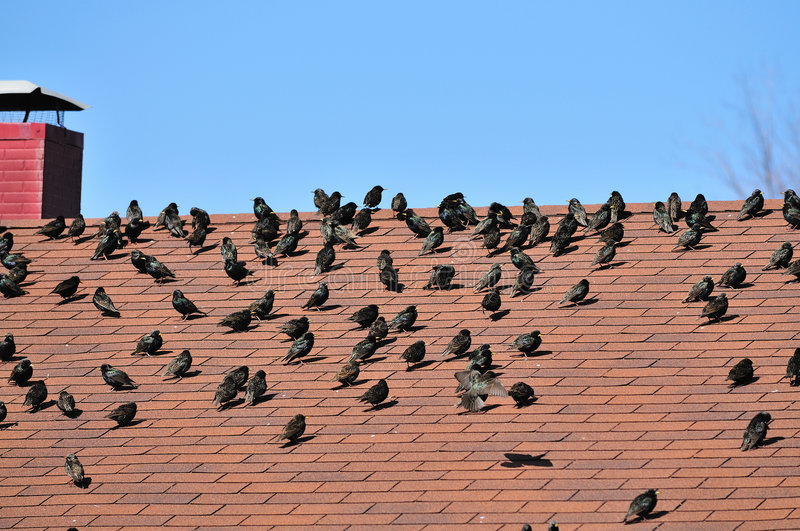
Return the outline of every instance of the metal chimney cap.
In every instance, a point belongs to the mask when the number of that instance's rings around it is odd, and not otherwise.
[[[91,106],[25,80],[0,80],[0,111],[81,111],[89,108]]]

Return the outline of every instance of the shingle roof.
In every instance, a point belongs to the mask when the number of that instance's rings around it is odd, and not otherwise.
[[[442,253],[417,257],[421,242],[386,209],[373,216],[377,230],[358,239],[363,249],[336,249],[338,269],[324,275],[333,290],[326,311],[299,309],[322,277],[313,277],[314,259],[321,242],[317,215],[302,214],[307,234],[295,255],[275,268],[257,266],[249,239],[253,215],[212,215],[213,239],[230,236],[256,273],[255,282],[235,288],[222,270],[218,248],[190,256],[185,243],[157,230],[106,261],[89,261],[96,242],[44,241],[33,233],[41,222],[11,222],[16,250],[33,259],[24,297],[5,300],[0,307],[1,331],[15,334],[18,355],[32,359],[35,379],[45,379],[51,398],[68,388],[84,413],[70,420],[54,406],[32,414],[22,404],[26,390],[0,383],[0,397],[8,406],[7,428],[0,430],[0,526],[7,528],[144,527],[317,526],[327,528],[394,526],[412,529],[482,523],[488,529],[558,521],[562,530],[618,528],[632,498],[650,487],[661,490],[654,520],[635,525],[643,529],[797,529],[800,525],[800,441],[796,390],[781,378],[799,332],[798,287],[777,271],[760,271],[774,248],[797,237],[782,219],[777,201],[766,201],[776,212],[743,222],[734,221],[741,203],[710,203],[721,231],[706,235],[697,251],[671,252],[677,238],[656,231],[649,205],[633,203],[614,267],[598,271],[589,267],[598,245],[596,235],[581,239],[573,252],[554,258],[543,245],[527,251],[542,268],[533,293],[510,300],[504,289],[505,317],[493,322],[479,310],[483,294],[472,294],[471,283],[494,262],[504,263],[501,285],[510,286],[516,271],[505,255],[489,258],[465,232],[447,234]],[[473,346],[490,343],[505,386],[521,380],[533,385],[539,400],[518,410],[511,399],[488,398],[485,412],[465,413],[455,407],[455,373],[466,363],[438,355],[462,327],[473,331]],[[345,318],[368,303],[379,304],[387,320],[409,304],[417,304],[420,318],[413,333],[392,333],[352,388],[337,388],[330,380],[363,333]],[[716,279],[734,262],[742,262],[748,273],[745,288],[714,288],[729,295],[731,318],[712,325],[698,319],[703,303],[681,303],[692,284],[707,273]],[[269,398],[254,407],[219,411],[210,404],[223,372],[241,364],[266,370]],[[277,326],[299,315],[308,315],[315,333],[314,362],[285,366],[279,361],[288,348]],[[222,316],[245,307],[269,288],[276,290],[275,317],[244,333],[228,333],[215,325]],[[156,256],[177,273],[177,282],[159,285],[133,269],[127,254],[134,247]],[[773,414],[767,445],[745,453],[740,450],[742,433],[753,414],[763,410]],[[381,249],[390,249],[405,290],[399,294],[383,291],[374,262]],[[191,349],[197,374],[179,381],[161,381],[162,367],[182,349]],[[370,412],[356,398],[381,377],[387,380],[396,405]],[[443,292],[421,290],[434,263],[454,264],[458,288]],[[95,369],[106,362],[125,370],[140,384],[137,390],[112,392]],[[307,440],[290,447],[271,441],[296,412],[307,415]],[[729,368],[745,355],[755,362],[757,381],[731,390],[725,381]],[[585,275],[597,302],[576,307],[557,305],[564,291]],[[183,322],[170,305],[171,292],[178,288],[210,315]],[[139,404],[138,425],[115,429],[105,415],[118,404],[132,400]],[[539,351],[527,359],[507,345],[520,333],[534,328],[545,335]],[[157,328],[164,337],[163,353],[152,357],[130,356],[139,337]],[[51,288],[74,273],[80,276],[83,299],[60,305]],[[64,457],[76,452],[92,481],[86,490],[73,486],[64,472]],[[408,372],[399,356],[409,343],[425,339],[429,364]],[[91,294],[102,285],[122,312],[121,318],[103,317],[92,305]],[[554,225],[566,207],[542,207]],[[417,211],[437,225],[435,208]],[[0,366],[6,375],[14,363]]]

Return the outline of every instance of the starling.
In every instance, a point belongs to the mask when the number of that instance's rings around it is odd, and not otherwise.
[[[691,302],[696,302],[700,300],[707,300],[714,288],[714,282],[710,276],[706,276],[691,287],[688,296],[682,301],[686,303]]]
[[[689,208],[687,209],[686,214],[696,213],[705,216],[708,212],[708,206],[705,198],[703,194],[697,194],[696,198],[692,201]]]
[[[304,309],[309,309],[314,307],[320,310],[322,305],[328,300],[329,296],[329,290],[326,282],[320,282],[318,288],[313,292],[308,300],[302,307]]]
[[[519,294],[528,293],[531,289],[534,283],[535,273],[533,269],[529,268],[520,270],[512,286],[510,295],[512,298]]]
[[[249,366],[243,365],[229,371],[226,376],[231,378],[235,384],[238,390],[242,388],[246,385],[249,377]]]
[[[182,315],[182,320],[186,320],[190,315],[195,314],[206,316],[206,312],[199,310],[193,302],[186,298],[181,290],[174,290],[172,294],[172,305],[175,310]]]
[[[189,350],[184,350],[174,358],[170,362],[164,369],[163,378],[174,377],[180,380],[186,375],[192,364],[192,357]]]
[[[529,214],[524,214],[520,223],[508,236],[506,241],[499,251],[503,252],[511,249],[520,247],[525,244],[529,237],[532,226],[534,221]]]
[[[707,317],[710,321],[719,321],[723,315],[727,312],[728,306],[728,300],[725,293],[722,293],[709,301],[703,309],[699,318]]]
[[[258,402],[259,398],[263,396],[267,390],[267,386],[265,378],[266,374],[264,370],[258,370],[249,380],[247,383],[245,395],[245,406],[254,405]]]
[[[336,241],[343,244],[351,246],[358,246],[355,240],[356,236],[351,231],[336,220],[331,220],[330,222]]]
[[[154,257],[150,256],[146,256],[145,268],[145,272],[155,279],[156,282],[163,282],[168,277],[175,278],[175,274],[166,266]]]
[[[509,209],[505,206],[497,202],[490,203],[489,210],[490,212],[494,212],[497,216],[498,221],[503,229],[504,228],[510,229],[514,227],[514,225],[511,220],[514,218]]]
[[[178,214],[177,208],[174,210],[167,210],[165,213],[165,224],[170,233],[171,236],[179,238],[185,238],[186,236],[182,226],[182,222]]]
[[[549,217],[541,215],[537,219],[531,229],[530,237],[528,242],[530,246],[535,246],[544,241],[549,233],[550,228]]]
[[[448,232],[465,230],[465,226],[462,222],[460,214],[455,204],[443,203],[439,205],[438,211],[439,217],[443,223],[448,228]]]
[[[325,190],[319,188],[312,192],[314,195],[313,201],[316,208],[317,208],[319,213],[329,198],[328,194],[323,191]]]
[[[299,217],[299,212],[295,209],[290,210],[290,216],[286,223],[286,234],[299,234],[302,230],[303,225],[302,221]]]
[[[568,201],[568,211],[573,214],[578,224],[584,227],[588,225],[587,217],[585,209],[577,198],[573,198]]]
[[[1,252],[0,255],[3,266],[8,269],[12,269],[20,265],[26,265],[31,264],[32,260],[25,257],[19,253],[13,253]]]
[[[125,227],[124,231],[125,235],[129,238],[132,243],[138,241],[139,237],[145,228],[149,227],[149,222],[144,221],[140,218],[134,218],[129,220]]]
[[[659,201],[654,204],[653,217],[655,222],[659,229],[669,234],[673,233],[675,230],[672,220],[663,202]]]
[[[417,255],[420,256],[429,252],[432,252],[443,244],[444,240],[443,228],[437,226],[432,229],[430,233],[426,236],[421,249]]]
[[[619,217],[623,215],[625,210],[626,205],[621,195],[618,191],[612,191],[609,198],[606,203],[611,208],[611,217],[610,221],[612,224],[617,222]]]
[[[426,237],[431,232],[431,228],[424,219],[419,216],[411,209],[406,209],[406,210],[397,214],[398,219],[405,220],[408,227],[417,237]]]
[[[433,266],[427,286],[423,286],[423,289],[430,289],[449,290],[451,287],[451,283],[455,273],[455,269],[452,265],[446,264],[442,264]]]
[[[193,247],[198,247],[202,250],[207,235],[206,226],[201,225],[196,228],[193,231],[187,238],[187,242],[191,253]],[[199,251],[194,251],[195,255]]]
[[[16,385],[21,386],[27,383],[33,375],[33,368],[29,359],[23,358],[12,370],[8,381],[9,383],[14,382]]]
[[[561,299],[560,304],[568,301],[569,302],[577,305],[581,301],[585,299],[589,292],[589,281],[586,279],[582,279],[579,283],[570,288]]]
[[[28,272],[26,264],[20,264],[8,271],[7,278],[13,282],[18,285],[23,282],[27,278]]]
[[[298,339],[309,330],[309,321],[307,317],[304,316],[297,319],[293,319],[287,322],[280,327],[279,331],[289,336],[293,340]]]
[[[276,245],[273,252],[276,256],[280,255],[289,256],[296,251],[299,241],[299,236],[295,233],[288,233],[281,238]]]
[[[296,444],[305,431],[306,427],[306,418],[303,414],[298,414],[288,421],[288,422],[280,434],[276,438],[278,441],[288,439],[291,444]]]
[[[7,408],[4,402],[0,400],[0,423],[2,423],[7,417]]]
[[[192,207],[189,212],[192,217],[192,226],[194,230],[201,227],[205,229],[209,227],[211,223],[210,221],[210,217],[206,211],[197,207]]]
[[[653,511],[657,502],[657,494],[660,492],[650,488],[649,490],[635,497],[631,503],[623,521],[627,523],[628,519],[632,517],[640,517],[641,519],[645,519],[649,513]]]
[[[369,388],[359,399],[360,402],[369,403],[374,408],[388,397],[389,389],[385,380],[381,379],[379,382]]]
[[[691,228],[695,224],[699,225],[702,229],[711,232],[719,231],[711,223],[715,216],[710,216],[706,217],[705,215],[698,212],[686,212],[684,219],[687,226]]]
[[[316,257],[314,275],[320,275],[321,273],[329,271],[335,260],[335,251],[332,243],[326,242],[323,247],[318,253]]]
[[[344,386],[351,386],[357,379],[360,372],[359,364],[357,360],[350,359],[339,370],[335,376],[330,381],[337,381]]]
[[[20,286],[5,274],[0,274],[0,291],[5,298],[10,298],[24,295],[27,292],[23,290]]]
[[[798,384],[798,376],[800,376],[800,348],[796,348],[794,354],[790,358],[787,364],[787,369],[786,374],[783,378],[789,378],[790,382],[790,386],[794,386]]]
[[[132,379],[124,371],[112,367],[108,364],[102,364],[99,370],[101,371],[104,381],[116,391],[128,388],[136,388],[138,387]]]
[[[800,260],[791,262],[787,265],[787,269],[781,274],[788,275],[793,275],[798,278],[794,279],[796,280],[800,279]]]
[[[410,331],[418,316],[416,306],[412,305],[407,307],[396,315],[388,324],[389,329],[395,329],[405,331]]]
[[[48,393],[44,381],[40,380],[33,383],[27,392],[23,405],[31,405],[31,412],[37,411],[47,398]]]
[[[790,242],[784,242],[780,247],[773,252],[767,264],[761,270],[768,270],[774,268],[783,268],[787,267],[793,256],[793,248]]]
[[[735,288],[739,288],[746,277],[746,272],[741,263],[736,263],[723,274],[721,279],[718,284],[719,286],[723,286]]]
[[[524,333],[518,336],[510,345],[522,352],[525,357],[535,351],[542,344],[542,336],[538,329],[528,333]]]
[[[137,406],[135,402],[128,402],[120,405],[110,412],[105,418],[108,418],[116,422],[120,427],[129,425],[135,417],[137,410]]]
[[[488,371],[492,367],[493,361],[493,352],[489,344],[483,344],[471,353],[469,354],[466,371],[476,370],[482,374]]]
[[[800,206],[797,206],[788,202],[785,202],[782,207],[782,213],[785,220],[792,228],[797,228],[800,224]]]
[[[118,247],[122,247],[119,245],[120,239],[120,235],[119,230],[114,229],[103,236],[97,246],[91,260],[96,260],[102,257],[107,260],[109,255],[115,251]]]
[[[220,410],[226,407],[227,403],[235,399],[238,393],[238,387],[234,381],[230,376],[225,376],[220,384],[218,385],[213,403],[214,405],[218,405]]]
[[[12,358],[16,351],[16,347],[13,334],[11,333],[6,333],[5,337],[0,343],[0,361],[8,361]]]
[[[406,361],[407,367],[420,362],[424,359],[426,348],[425,342],[420,340],[412,344],[401,354],[400,358]]]
[[[65,390],[62,390],[57,401],[57,405],[58,409],[62,411],[64,415],[70,417],[76,414],[76,406],[74,397],[70,393]]]
[[[523,198],[523,213],[530,213],[536,216],[537,221],[542,215],[539,209],[534,200],[530,197]]]
[[[570,230],[569,225],[562,225],[560,224],[557,229],[551,240],[550,250],[554,256],[558,256],[568,247],[572,237]]]
[[[265,217],[255,222],[251,231],[251,241],[261,238],[268,243],[277,238],[280,231],[279,226],[279,222],[270,216],[265,216]]]
[[[676,246],[671,250],[675,251],[678,250],[682,247],[686,249],[692,249],[699,244],[702,237],[702,227],[696,223],[689,229],[680,235]]]
[[[262,260],[265,265],[269,265],[275,267],[278,265],[277,260],[272,251],[270,250],[269,243],[258,236],[254,241],[254,250],[257,257]]]
[[[753,377],[754,372],[752,359],[744,358],[731,368],[726,379],[732,381],[731,387],[748,383]]]
[[[499,227],[497,219],[496,214],[492,212],[487,213],[487,217],[480,221],[475,227],[472,232],[473,236],[483,234],[491,228],[496,228],[499,232]]]
[[[377,340],[382,339],[388,335],[388,331],[389,329],[384,317],[380,315],[370,326],[369,335]]]
[[[800,209],[800,196],[799,198],[793,189],[787,189],[784,193],[784,203],[789,204],[792,208]]]
[[[0,239],[0,252],[10,252],[13,247],[13,234],[10,232],[5,232]]]
[[[160,349],[163,344],[163,339],[159,330],[154,330],[150,333],[142,336],[139,340],[135,349],[130,355],[135,355],[141,353],[148,355],[153,355]]]
[[[746,451],[754,448],[763,443],[768,430],[768,426],[772,419],[770,414],[766,412],[760,412],[753,417],[746,429],[743,436],[743,442],[741,448],[742,451]]]
[[[486,229],[483,233],[483,241],[481,245],[489,251],[489,256],[492,256],[492,250],[497,248],[501,240],[499,225],[495,223]]]
[[[499,288],[493,286],[489,291],[484,297],[481,303],[482,309],[492,313],[497,312],[501,306],[502,302],[501,300]]]
[[[407,201],[402,193],[398,193],[392,200],[391,204],[391,208],[394,212],[399,213],[405,211],[407,208]]]
[[[253,209],[256,219],[263,219],[267,217],[274,217],[275,215],[274,211],[266,204],[265,200],[261,197],[256,197],[250,200],[254,202]]]
[[[624,228],[623,224],[619,222],[615,222],[607,228],[600,233],[600,241],[603,242],[608,243],[612,242],[619,243],[622,241],[624,234]]]
[[[85,221],[83,216],[79,213],[73,220],[68,230],[68,235],[73,241],[78,238],[84,233],[86,226]]]
[[[375,352],[377,348],[377,339],[370,335],[367,336],[367,337],[359,342],[353,347],[352,352],[349,358],[349,361],[356,361],[365,360],[371,357]]]
[[[273,290],[267,290],[263,296],[249,305],[248,308],[253,317],[260,321],[268,318],[270,313],[273,310],[275,294]]]
[[[241,332],[247,330],[252,320],[252,316],[249,309],[244,309],[244,310],[233,312],[228,315],[219,322],[217,326],[225,326],[229,327],[234,331]]]
[[[367,193],[364,199],[363,205],[368,208],[376,208],[380,204],[382,197],[382,193],[385,189],[377,184]]]
[[[610,206],[604,203],[591,219],[586,227],[585,233],[593,230],[598,232],[609,224],[612,216],[612,211],[616,210],[616,206]]]
[[[238,260],[238,254],[237,249],[231,238],[227,237],[223,237],[221,241],[220,251],[223,261],[231,260],[236,261]]]
[[[366,328],[376,320],[379,314],[379,308],[376,304],[371,304],[360,309],[347,319],[358,324],[363,328]]]
[[[473,293],[477,293],[487,288],[492,288],[499,282],[503,272],[500,264],[492,264],[492,266],[475,284],[472,289]]]
[[[325,202],[321,208],[321,214],[324,216],[330,216],[340,208],[341,200],[343,196],[338,191],[334,191],[328,198]]]
[[[523,382],[517,382],[508,390],[508,394],[512,397],[516,404],[516,407],[523,407],[535,399],[534,389],[529,385]]]
[[[302,364],[301,358],[307,355],[313,347],[314,343],[314,334],[310,332],[306,332],[299,338],[295,340],[282,360],[286,364],[295,360],[296,358]]]
[[[509,251],[512,263],[518,270],[527,269],[531,270],[535,273],[541,273],[540,269],[536,265],[532,258],[522,251],[515,247],[512,247]]]
[[[50,239],[57,239],[63,232],[66,228],[64,216],[57,216],[54,220],[50,221],[37,231],[35,234],[41,234],[45,236]]]
[[[239,286],[242,280],[243,280],[248,276],[254,275],[254,272],[247,269],[245,262],[235,262],[231,260],[225,260],[224,269],[227,275],[234,281],[233,284]]]
[[[508,393],[498,378],[496,374],[490,371],[483,374],[476,370],[455,372],[455,376],[459,383],[457,391],[465,391],[461,398],[461,402],[456,404],[456,406],[460,405],[466,409],[474,412],[483,408],[485,403],[481,396],[488,396],[508,397]]]
[[[471,332],[467,329],[462,329],[457,335],[452,338],[448,345],[442,353],[442,357],[449,355],[456,357],[458,357],[465,353],[471,347]]]
[[[667,211],[670,218],[673,223],[679,220],[683,212],[682,207],[682,203],[680,198],[676,192],[672,192],[669,197],[667,203]]]
[[[70,454],[66,456],[65,467],[66,474],[70,477],[75,485],[79,487],[84,487],[86,479],[83,466],[75,454]]]
[[[50,293],[54,293],[59,295],[65,300],[70,298],[74,296],[77,290],[80,283],[80,278],[77,276],[73,276],[59,283]]]
[[[105,291],[103,287],[98,287],[93,296],[93,303],[97,309],[104,313],[110,314],[118,316],[121,314],[115,306],[113,302]]]
[[[599,265],[602,269],[605,265],[610,267],[611,263],[615,256],[617,242],[611,241],[606,243],[606,245],[598,250],[594,257],[591,265]]]
[[[474,210],[464,199],[463,194],[458,193],[455,199],[454,198],[454,203],[457,209],[462,220],[466,224],[478,225],[478,219],[476,214]]]
[[[368,228],[372,220],[371,215],[372,213],[370,209],[364,208],[359,211],[355,216],[353,220],[352,227],[352,233],[358,234],[365,229]]]
[[[135,250],[131,252],[131,262],[134,267],[141,273],[146,273],[146,261],[150,258],[139,250]]]
[[[759,189],[756,189],[745,201],[737,218],[737,222],[749,216],[752,217],[762,209],[764,205],[764,199],[762,193]]]

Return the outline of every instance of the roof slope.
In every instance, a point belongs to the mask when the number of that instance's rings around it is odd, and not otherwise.
[[[315,254],[321,245],[318,217],[302,215],[308,233],[291,259],[281,259],[278,268],[257,266],[248,241],[253,215],[212,216],[213,239],[230,236],[256,273],[255,282],[235,288],[222,270],[218,248],[191,256],[185,244],[162,231],[144,233],[152,240],[130,245],[107,261],[89,261],[97,240],[75,245],[66,240],[44,241],[33,233],[38,222],[11,222],[17,249],[34,259],[25,296],[1,302],[2,331],[15,334],[19,355],[32,359],[35,379],[44,378],[52,398],[68,388],[84,412],[75,420],[64,417],[55,406],[30,414],[22,404],[25,390],[0,383],[0,399],[8,404],[10,426],[0,432],[0,527],[67,528],[203,527],[308,525],[337,527],[388,524],[411,529],[481,522],[488,529],[557,520],[562,527],[618,528],[631,498],[650,487],[660,489],[656,518],[635,528],[748,529],[799,529],[800,447],[797,393],[782,377],[800,327],[797,284],[785,284],[780,271],[760,271],[774,248],[797,237],[781,218],[777,201],[766,202],[776,213],[736,223],[740,203],[710,203],[721,231],[704,236],[701,249],[671,253],[676,237],[656,232],[649,204],[627,205],[634,215],[625,221],[625,246],[619,248],[615,267],[595,272],[589,266],[598,245],[596,235],[579,240],[575,251],[554,258],[543,245],[527,251],[544,271],[534,281],[538,291],[511,300],[504,289],[503,308],[511,311],[496,322],[480,313],[481,294],[473,294],[471,284],[496,261],[504,264],[501,285],[510,286],[516,272],[506,255],[488,258],[466,232],[446,234],[442,253],[417,257],[421,242],[386,209],[373,216],[376,231],[359,239],[363,249],[336,249],[338,269],[324,275],[333,290],[326,311],[299,309],[321,278],[313,276]],[[530,383],[540,399],[518,410],[511,399],[488,398],[487,411],[471,414],[455,408],[455,371],[464,369],[465,360],[443,360],[439,353],[460,328],[472,329],[474,346],[491,343],[506,388],[520,379]],[[353,388],[337,389],[330,380],[363,333],[346,320],[356,308],[376,302],[387,319],[411,303],[419,306],[418,328],[411,333],[392,332]],[[710,325],[697,318],[704,303],[681,303],[691,285],[706,273],[716,279],[738,260],[748,269],[747,284],[741,289],[714,289],[729,294],[731,319]],[[269,398],[254,407],[216,411],[211,400],[224,371],[241,364],[266,369]],[[278,325],[295,316],[308,315],[317,340],[309,363],[285,366],[279,362],[289,346],[277,332]],[[245,307],[269,288],[276,290],[275,317],[244,333],[229,333],[215,325],[223,315]],[[135,247],[158,257],[178,274],[177,282],[159,285],[134,270],[127,255]],[[742,432],[753,415],[762,409],[773,414],[767,445],[745,453],[740,451]],[[375,260],[381,249],[390,249],[405,291],[388,293],[379,285]],[[433,263],[453,263],[459,288],[444,292],[421,290]],[[162,367],[182,349],[191,349],[197,374],[179,381],[161,381]],[[379,378],[386,378],[396,405],[370,412],[356,399]],[[125,370],[140,384],[137,390],[111,392],[95,369],[106,362]],[[271,441],[296,412],[307,415],[307,440],[290,448]],[[725,381],[729,368],[745,355],[755,362],[757,381],[731,390]],[[508,345],[518,333],[534,329],[545,335],[540,351],[525,360]],[[139,404],[138,425],[115,429],[105,415],[118,404],[133,400]],[[171,291],[178,288],[210,315],[185,321],[170,307]],[[565,290],[586,275],[594,303],[563,308],[557,304]],[[63,471],[64,456],[75,452],[93,481],[86,490],[73,486]],[[163,353],[150,357],[130,356],[139,337],[158,327],[164,338]],[[399,354],[418,338],[426,341],[430,364],[408,372]],[[60,305],[51,288],[74,273],[81,277],[83,299]],[[96,286],[103,286],[122,312],[120,318],[102,317],[90,301]],[[566,207],[542,207],[554,225]],[[417,211],[430,220],[437,214],[430,209]],[[0,368],[6,375],[14,363],[4,362]]]

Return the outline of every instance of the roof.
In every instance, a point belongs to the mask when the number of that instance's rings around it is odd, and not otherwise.
[[[68,388],[84,412],[76,419],[66,418],[53,406],[32,414],[22,405],[25,391],[2,382],[0,392],[14,425],[0,431],[0,526],[7,528],[125,528],[165,526],[178,528],[315,526],[322,529],[369,528],[388,524],[405,530],[481,523],[489,530],[558,520],[562,529],[617,529],[633,497],[650,487],[660,490],[655,516],[635,529],[799,529],[800,411],[797,391],[781,378],[799,335],[798,287],[777,271],[760,271],[774,248],[798,237],[781,218],[778,201],[767,200],[768,216],[736,222],[740,203],[709,203],[721,231],[706,235],[697,251],[672,252],[676,237],[657,232],[652,220],[652,205],[632,204],[614,267],[600,271],[589,268],[598,245],[596,235],[578,240],[576,250],[555,258],[542,246],[529,250],[543,271],[534,281],[538,291],[511,300],[504,289],[505,317],[494,322],[480,313],[481,294],[473,294],[470,284],[494,262],[503,263],[503,286],[509,286],[515,272],[506,255],[489,258],[465,232],[446,234],[442,253],[417,257],[421,243],[387,208],[374,216],[375,231],[358,239],[362,249],[336,249],[338,269],[325,275],[333,292],[325,311],[299,309],[321,278],[313,276],[313,261],[321,243],[317,215],[301,214],[308,232],[294,256],[275,267],[258,268],[248,241],[253,214],[212,215],[212,241],[229,235],[256,274],[254,283],[234,288],[222,270],[218,248],[190,256],[186,244],[157,230],[106,261],[89,261],[97,240],[73,245],[69,240],[45,241],[32,234],[41,221],[10,221],[17,249],[34,259],[25,296],[2,301],[2,331],[14,332],[19,353],[34,363],[34,379],[44,378],[51,397]],[[491,343],[506,388],[520,379],[532,385],[539,399],[529,407],[515,408],[511,399],[489,397],[487,411],[466,414],[455,407],[455,373],[466,364],[439,354],[461,328],[472,329],[474,344]],[[411,303],[419,306],[418,328],[411,333],[392,333],[352,388],[338,388],[329,380],[364,334],[345,318],[367,303],[377,303],[387,319]],[[716,279],[736,261],[748,270],[744,288],[714,290],[729,293],[731,318],[712,325],[698,319],[703,303],[681,303],[691,285],[706,273]],[[267,371],[268,399],[253,407],[216,411],[211,400],[224,372],[241,364]],[[287,319],[306,314],[317,337],[311,361],[293,366],[279,363],[289,345],[276,330]],[[275,316],[244,333],[228,333],[215,325],[221,317],[259,298],[268,287],[276,291]],[[177,273],[177,282],[160,285],[133,270],[127,254],[134,247],[158,257]],[[774,417],[765,446],[741,452],[742,432],[755,413],[764,410]],[[389,249],[406,289],[400,294],[385,292],[378,283],[375,261],[381,249]],[[459,288],[442,292],[421,290],[433,263],[453,263]],[[162,367],[182,349],[191,349],[197,374],[179,381],[161,381]],[[395,405],[370,412],[356,398],[381,377],[387,379]],[[141,385],[133,391],[111,392],[95,369],[107,362],[126,371]],[[306,440],[288,448],[272,440],[295,413],[307,415]],[[177,287],[211,315],[185,321],[171,308],[170,293]],[[596,302],[576,307],[559,307],[563,292],[585,275]],[[732,389],[725,380],[730,367],[745,355],[753,359],[757,381]],[[153,357],[130,356],[138,337],[156,328],[162,330],[165,351]],[[540,351],[525,359],[507,345],[517,334],[534,329],[545,335]],[[115,429],[105,416],[116,404],[138,402],[137,425]],[[60,305],[51,288],[74,273],[80,276],[83,299]],[[92,481],[86,490],[73,486],[64,471],[64,457],[76,452]],[[426,341],[428,364],[409,371],[398,355],[418,338]],[[121,310],[121,318],[102,317],[90,301],[95,287],[102,285]],[[566,207],[541,207],[554,224]],[[434,208],[417,211],[436,225]]]
[[[0,80],[0,111],[44,111],[48,110],[71,111],[81,111],[89,108],[89,106],[79,101],[28,81],[18,80]]]

